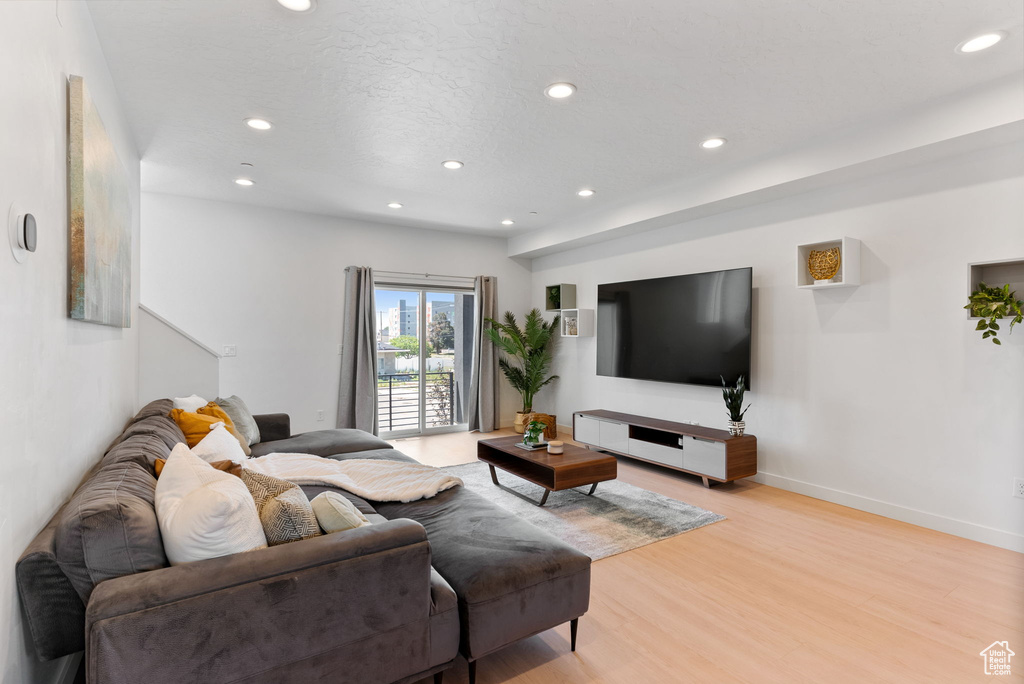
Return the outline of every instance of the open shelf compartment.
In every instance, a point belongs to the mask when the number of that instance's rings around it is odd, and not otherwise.
[[[843,237],[836,239],[813,243],[798,245],[796,269],[797,287],[801,289],[825,289],[860,286],[861,282],[860,271],[860,258],[861,244],[859,240],[848,237]],[[808,259],[812,251],[819,251],[831,249],[836,247],[840,248],[840,263],[838,273],[828,282],[816,282],[811,275],[808,268]]]
[[[1018,299],[1024,299],[1024,258],[969,263],[968,289],[966,294],[968,298],[981,281],[991,287],[1002,287],[1009,283],[1011,291],[1015,291]],[[971,320],[977,320],[978,317],[971,315],[969,310],[965,310]],[[962,304],[967,305],[966,299]]]

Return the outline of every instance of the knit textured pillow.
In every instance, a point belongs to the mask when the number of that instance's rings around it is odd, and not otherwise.
[[[293,483],[244,468],[240,477],[254,498],[261,523],[269,546],[273,546],[321,535],[320,528],[309,501],[301,489]]]

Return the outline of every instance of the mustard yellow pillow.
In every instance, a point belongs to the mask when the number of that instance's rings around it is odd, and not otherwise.
[[[173,409],[169,415],[182,431],[190,448],[195,447],[203,438],[209,434],[211,428],[215,423],[223,422],[227,430],[239,441],[246,456],[252,454],[245,440],[239,434],[230,418],[217,406],[211,402],[194,413],[185,411],[181,409]]]
[[[210,465],[216,470],[223,471],[241,478],[242,469],[241,465],[229,460],[218,461],[210,462]],[[155,458],[154,468],[156,476],[158,479],[166,463],[166,459]]]

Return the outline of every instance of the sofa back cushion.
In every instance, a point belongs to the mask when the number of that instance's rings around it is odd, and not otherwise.
[[[140,409],[138,413],[132,418],[129,424],[134,423],[151,416],[167,416],[174,407],[172,399],[166,398],[152,401]]]
[[[108,462],[78,489],[63,511],[57,526],[55,540],[55,555],[59,566],[85,604],[95,585],[105,580],[168,566],[154,506],[156,480],[150,467],[131,459]]]

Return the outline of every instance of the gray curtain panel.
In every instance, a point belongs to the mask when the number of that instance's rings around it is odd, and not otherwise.
[[[496,277],[478,276],[475,280],[475,308],[472,371],[469,400],[467,404],[468,429],[472,431],[490,432],[498,428],[498,375],[497,350],[483,332],[486,318],[495,319],[497,315]]]
[[[341,365],[337,424],[337,428],[356,428],[378,435],[376,361],[375,301],[372,268],[351,266],[346,269],[346,276]]]

